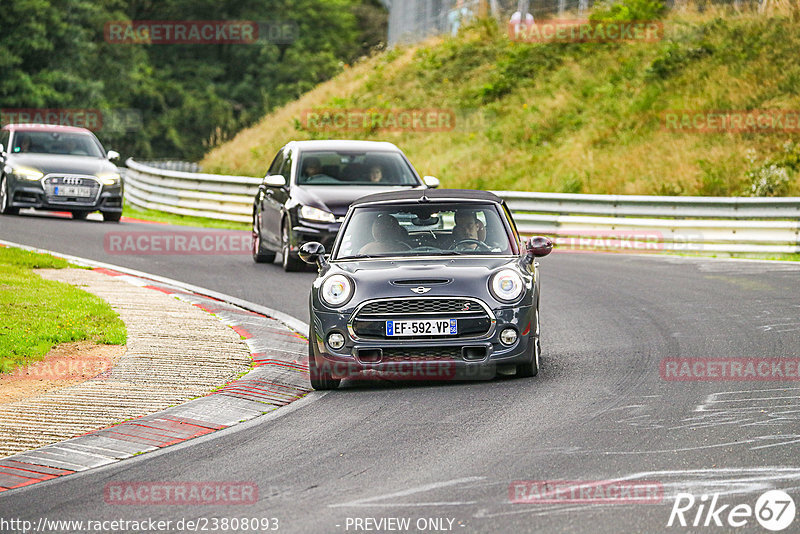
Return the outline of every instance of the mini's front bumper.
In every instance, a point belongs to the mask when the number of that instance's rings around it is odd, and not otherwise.
[[[380,339],[359,339],[348,326],[353,309],[338,313],[325,310],[314,309],[311,315],[314,325],[315,339],[310,340],[318,367],[323,368],[335,378],[353,378],[373,373],[398,379],[419,380],[447,380],[488,379],[495,376],[499,368],[513,367],[531,361],[535,341],[531,331],[534,319],[532,306],[493,308],[495,322],[489,332],[482,336],[472,337],[440,337],[433,339],[386,338]],[[500,334],[509,327],[517,331],[517,339],[512,345],[505,345],[500,340]],[[342,349],[333,349],[328,342],[328,337],[333,333],[341,333],[346,340]]]

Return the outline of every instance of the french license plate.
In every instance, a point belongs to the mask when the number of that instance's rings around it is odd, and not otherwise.
[[[386,335],[389,337],[410,336],[433,335],[457,335],[457,319],[441,319],[439,320],[386,320]]]
[[[54,192],[56,196],[88,197],[92,197],[92,192],[91,188],[87,187],[73,186],[55,186],[55,191]]]

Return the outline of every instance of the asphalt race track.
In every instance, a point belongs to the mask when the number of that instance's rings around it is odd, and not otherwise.
[[[341,389],[279,411],[280,416],[264,418],[178,446],[84,473],[0,494],[0,516],[24,519],[126,520],[173,520],[202,518],[279,518],[279,532],[364,532],[381,520],[410,518],[409,532],[768,532],[751,516],[744,528],[667,526],[676,493],[718,495],[723,522],[735,504],[753,505],[767,489],[783,489],[800,504],[800,423],[800,381],[667,381],[659,375],[664,358],[799,358],[800,350],[800,264],[726,261],[593,254],[555,254],[541,260],[543,365],[538,378],[443,384],[345,383]],[[38,216],[0,217],[0,238],[112,263],[185,281],[281,310],[307,322],[306,300],[313,273],[286,274],[276,265],[255,265],[248,255],[164,256],[108,255],[102,237],[108,231],[169,231],[175,227],[133,224],[115,225]],[[119,506],[104,503],[104,488],[108,482],[249,481],[259,485],[258,503],[238,506]],[[655,482],[664,490],[661,503],[509,502],[509,484],[524,480],[602,481],[610,479]],[[783,532],[800,532],[799,518]],[[688,522],[694,521],[698,506],[685,514]]]

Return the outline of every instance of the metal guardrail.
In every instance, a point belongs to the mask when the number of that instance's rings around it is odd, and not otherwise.
[[[560,249],[581,251],[598,250],[648,252],[800,253],[800,197],[759,198],[741,197],[684,197],[542,193],[495,191],[497,195],[505,199],[514,216],[521,233],[525,235],[540,234],[553,236]],[[253,201],[261,178],[195,173],[157,168],[128,159],[125,180],[126,201],[136,206],[171,213],[247,223],[251,222]]]

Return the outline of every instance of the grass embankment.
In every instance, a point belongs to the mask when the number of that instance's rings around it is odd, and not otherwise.
[[[0,372],[5,373],[42,359],[56,344],[86,340],[99,344],[122,345],[126,343],[127,334],[125,324],[104,300],[67,284],[42,279],[31,269],[42,268],[66,268],[70,265],[64,260],[50,256],[7,247],[0,247]]]
[[[236,230],[250,230],[252,226],[247,223],[240,223],[208,218],[181,215],[146,209],[139,208],[125,202],[122,216],[126,217],[173,225]]]
[[[672,11],[664,21],[665,38],[659,42],[597,43],[512,43],[505,30],[483,20],[456,38],[436,38],[414,47],[395,49],[366,60],[279,110],[209,153],[202,163],[206,172],[261,176],[279,147],[292,139],[351,138],[393,141],[405,151],[421,173],[438,176],[445,187],[586,193],[733,196],[751,194],[751,184],[766,180],[758,195],[800,195],[800,148],[793,133],[706,133],[666,130],[663,115],[668,110],[710,111],[715,110],[800,109],[800,16],[790,8],[783,14],[737,14],[732,11]],[[455,110],[458,119],[452,131],[423,133],[378,131],[309,131],[303,125],[303,111],[334,108],[351,109],[434,108]]]

